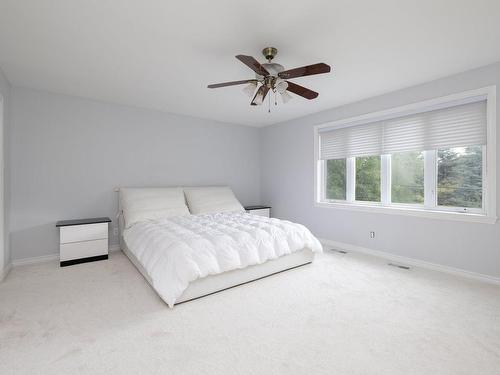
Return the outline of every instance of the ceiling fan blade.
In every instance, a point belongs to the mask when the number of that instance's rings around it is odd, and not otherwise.
[[[331,67],[324,63],[320,63],[301,67],[288,70],[278,73],[278,76],[283,79],[288,79],[305,76],[313,75],[318,74],[327,73],[331,71]]]
[[[269,73],[256,59],[251,56],[243,55],[237,55],[235,57],[246,65],[259,75],[265,76],[269,75]]]
[[[318,97],[318,93],[299,85],[289,81],[287,81],[288,85],[287,90],[305,98],[310,100],[315,98]]]
[[[257,80],[255,79],[249,79],[251,80],[246,80],[234,81],[222,83],[215,84],[211,84],[206,87],[211,88],[216,88],[230,86],[243,84],[248,83],[253,83],[253,82],[257,83]]]
[[[257,91],[254,97],[251,102],[251,104],[252,106],[261,105],[263,102],[269,90],[269,86],[268,88],[267,85],[262,85]]]

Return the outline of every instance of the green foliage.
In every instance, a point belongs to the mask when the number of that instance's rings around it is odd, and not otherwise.
[[[326,189],[326,199],[342,200],[346,200],[346,159],[337,159],[333,160],[327,160]]]
[[[455,148],[438,151],[438,205],[457,207],[482,208],[482,146],[473,146],[471,147]]]
[[[437,200],[439,206],[482,208],[482,147],[478,146],[466,147],[438,150]],[[395,153],[391,157],[391,199],[393,203],[424,204],[424,157],[422,152]],[[360,201],[381,202],[381,157],[377,156],[355,157],[355,199]],[[326,160],[326,189],[325,194],[327,199],[340,200],[346,200],[346,159]]]
[[[392,172],[391,179],[391,200],[395,203],[420,204],[424,203],[424,158],[422,152],[407,152],[403,153],[396,153],[391,156],[391,168]]]
[[[380,156],[370,156],[366,157],[356,157],[356,178],[355,199],[361,201],[365,201],[380,202],[381,198],[380,187],[381,183],[380,179],[381,171],[381,160]]]

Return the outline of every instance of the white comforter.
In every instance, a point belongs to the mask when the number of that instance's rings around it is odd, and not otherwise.
[[[319,253],[323,247],[305,226],[291,222],[239,212],[182,216],[140,222],[125,230],[123,234],[127,246],[148,273],[155,289],[171,308],[192,281],[206,276],[261,263],[306,248]]]

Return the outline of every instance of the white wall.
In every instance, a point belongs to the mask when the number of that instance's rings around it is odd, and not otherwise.
[[[0,246],[0,281],[4,270],[9,266],[10,262],[8,227],[9,199],[9,187],[8,189],[9,176],[8,155],[9,145],[7,139],[9,132],[10,113],[11,91],[11,86],[0,68],[0,94],[3,98],[3,121],[0,121],[3,125],[3,129],[0,130],[3,134],[3,142],[0,146],[4,165],[5,167],[3,171],[0,168],[0,173],[4,173],[1,179],[4,184],[3,188],[4,200],[4,207],[0,207],[2,218],[1,222],[3,222],[2,234],[3,238],[3,246]]]
[[[494,276],[500,277],[500,222],[494,225],[446,221],[395,215],[364,213],[330,208],[314,207],[313,130],[314,125],[395,107],[463,91],[496,84],[500,90],[500,63],[384,95],[265,128],[261,131],[261,186],[263,203],[273,206],[273,215],[299,222],[306,225],[319,237],[374,249],[408,257]],[[368,233],[372,230],[376,231],[376,239],[370,239]],[[497,155],[497,166],[500,166],[500,151]],[[500,203],[500,192],[497,191],[498,201]],[[500,112],[500,101],[496,107]],[[500,139],[500,130],[496,134]],[[497,190],[500,184],[497,180]]]
[[[120,186],[218,185],[222,184],[231,186],[243,204],[258,204],[260,197],[259,130],[251,127],[239,126],[146,110],[14,87],[12,91],[12,130],[10,134],[11,196],[10,232],[12,259],[18,259],[45,255],[58,252],[58,232],[54,225],[57,220],[108,215],[115,221],[117,198],[112,188]],[[118,242],[116,237],[110,236],[112,245]]]

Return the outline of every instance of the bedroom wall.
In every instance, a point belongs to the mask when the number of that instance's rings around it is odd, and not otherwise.
[[[2,153],[4,168],[0,169],[0,173],[4,173],[2,179],[4,186],[4,205],[2,213],[3,217],[1,221],[3,221],[3,247],[0,251],[0,282],[4,274],[4,271],[9,267],[10,263],[9,238],[8,233],[9,195],[9,170],[8,155],[9,145],[7,140],[9,132],[10,115],[11,87],[2,70],[0,68],[0,94],[3,98],[3,129],[1,129],[3,136]]]
[[[243,204],[259,204],[260,197],[259,129],[250,127],[233,125],[124,106],[21,88],[12,87],[12,131],[9,137],[11,143],[10,156],[12,169],[11,190],[10,235],[13,260],[58,253],[58,232],[54,225],[57,220],[101,216],[111,216],[114,225],[117,208],[117,195],[112,188],[119,186],[223,185],[229,185]],[[119,243],[110,231],[110,241],[112,245]]]
[[[314,125],[395,107],[463,91],[494,85],[500,88],[500,63],[478,69],[337,108],[265,128],[261,132],[261,158],[262,202],[272,206],[273,215],[302,223],[309,227],[318,237],[391,253],[397,255],[454,267],[500,278],[500,222],[492,225],[420,218],[398,215],[376,214],[329,208],[314,207],[313,132]],[[497,212],[500,213],[500,182],[497,181]],[[500,119],[500,101],[497,105],[497,126]],[[376,239],[370,239],[368,233],[376,230]],[[497,153],[497,169],[500,165],[500,149]],[[500,178],[500,171],[497,171],[497,180]],[[500,148],[500,139],[496,140]],[[496,137],[500,138],[498,129]]]

